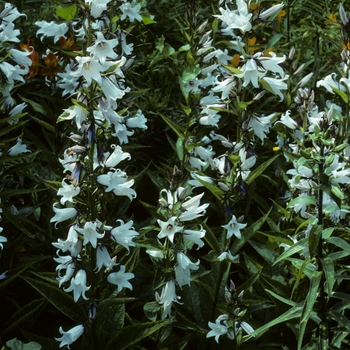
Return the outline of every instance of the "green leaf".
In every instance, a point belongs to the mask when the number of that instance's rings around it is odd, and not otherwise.
[[[68,22],[75,18],[77,11],[77,5],[75,4],[72,5],[67,7],[57,7],[56,10],[56,15],[64,20]]]
[[[22,97],[24,96],[19,95],[21,99],[25,102],[26,102],[31,105],[34,110],[35,111],[45,116],[47,116],[47,113],[40,104],[36,102],[29,99]]]
[[[42,346],[39,344],[35,342],[30,342],[26,344],[22,343],[21,341],[16,338],[15,338],[6,342],[6,346],[8,347],[12,350],[38,350],[42,349]]]
[[[315,196],[300,196],[296,198],[295,198],[288,203],[288,208],[293,207],[297,205],[316,205],[316,201]]]
[[[294,301],[287,299],[275,293],[274,292],[267,289],[264,290],[267,292],[275,298],[280,301],[286,304],[294,307],[297,304]]]
[[[277,34],[275,35],[271,38],[266,46],[265,51],[268,49],[273,47],[284,35],[282,34]]]
[[[337,89],[333,87],[331,87],[334,92],[335,92],[342,98],[346,105],[347,103],[348,105],[349,101],[347,94],[339,89]]]
[[[49,131],[53,133],[55,133],[55,127],[52,125],[40,119],[33,116],[30,117],[34,120],[39,124]]]
[[[217,199],[220,203],[222,203],[224,199],[225,194],[224,191],[214,184],[209,183],[197,177],[196,180],[199,182],[209,190]]]
[[[184,140],[184,133],[185,131],[184,127],[183,127],[165,116],[161,113],[158,114],[162,117],[162,118],[167,124],[177,135],[183,142]]]
[[[322,234],[322,228],[324,228],[320,225],[313,225],[310,232],[309,237],[308,245],[309,247],[310,258],[313,258],[315,255],[318,249],[318,247]]]
[[[323,259],[321,259],[321,260],[326,279],[325,287],[328,294],[328,298],[330,298],[332,294],[334,285],[335,283],[335,279],[334,277],[335,273],[334,268],[334,264],[332,260],[327,257]]]
[[[222,250],[221,251],[221,246],[219,245],[218,240],[214,233],[211,229],[206,223],[207,222],[202,222],[202,224],[205,230],[206,230],[206,235],[205,233],[204,239],[209,246],[216,252],[221,254]]]
[[[121,350],[129,348],[134,345],[138,343],[143,339],[149,336],[163,327],[167,326],[171,322],[167,319],[162,321],[143,323],[130,325],[123,328],[116,332],[111,339],[107,345],[106,350],[114,350],[116,349]]]
[[[83,324],[88,322],[88,317],[87,313],[79,304],[75,303],[73,299],[70,295],[63,291],[57,286],[44,282],[33,279],[29,277],[19,276],[29,284],[37,291],[57,309],[68,317],[75,321],[78,324]]]
[[[281,254],[272,265],[273,266],[277,264],[277,263],[290,256],[301,251],[307,247],[308,247],[308,240],[307,238],[303,238],[297,242]]]
[[[337,326],[342,326],[346,328],[347,332],[350,332],[350,321],[347,317],[340,313],[332,310],[329,310],[329,313],[332,319],[339,323],[340,324]]]
[[[270,328],[276,325],[281,323],[285,323],[290,320],[295,318],[299,318],[301,315],[302,310],[304,303],[304,301],[294,306],[290,309],[278,317],[257,329],[253,332],[243,337],[243,340],[247,340],[253,338],[251,337],[259,336],[266,332],[270,330]]]
[[[6,321],[1,332],[2,339],[5,334],[16,329],[20,329],[23,324],[27,329],[32,326],[35,322],[37,318],[43,310],[47,302],[45,299],[38,299],[40,300],[35,300],[27,304],[11,315],[10,319]]]
[[[312,276],[311,281],[309,288],[309,291],[306,298],[306,303],[305,303],[301,319],[301,323],[306,322],[307,322],[313,309],[313,308],[318,296],[319,286],[323,272],[321,271],[315,271]]]
[[[266,168],[274,162],[274,161],[281,155],[277,154],[276,155],[265,162],[258,167],[253,170],[249,175],[246,181],[245,181],[248,185],[251,183],[266,170]]]

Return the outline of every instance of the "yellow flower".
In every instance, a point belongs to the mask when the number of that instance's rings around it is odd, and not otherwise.
[[[283,18],[286,14],[286,11],[284,10],[280,10],[276,17],[276,18],[281,24],[282,20],[282,16]]]

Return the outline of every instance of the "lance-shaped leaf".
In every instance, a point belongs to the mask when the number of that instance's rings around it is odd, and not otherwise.
[[[294,244],[279,256],[273,264],[274,265],[286,258],[292,255],[301,251],[307,247],[308,247],[308,240],[307,238],[303,238]]]
[[[245,181],[248,185],[251,183],[266,170],[266,168],[274,162],[280,155],[281,154],[276,154],[276,155],[254,169],[249,175],[246,181]]]
[[[44,282],[40,281],[28,277],[20,276],[36,290],[47,300],[56,308],[68,317],[75,321],[78,324],[83,324],[88,322],[88,316],[86,312],[79,304],[75,303],[72,297],[68,294],[63,291],[57,286]]]
[[[143,323],[130,325],[123,328],[117,331],[111,339],[107,345],[106,350],[113,350],[117,349],[121,350],[129,348],[134,345],[138,344],[141,340],[152,335],[155,332],[162,328],[168,325],[170,321],[167,319],[162,321]]]

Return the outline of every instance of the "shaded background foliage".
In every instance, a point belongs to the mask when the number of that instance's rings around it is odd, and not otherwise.
[[[13,96],[18,103],[24,101],[28,103],[27,114],[21,118],[23,125],[12,129],[0,121],[0,128],[7,128],[6,134],[0,131],[1,142],[5,142],[7,149],[22,134],[33,153],[11,158],[4,152],[0,159],[0,193],[3,211],[1,224],[7,234],[9,242],[1,253],[0,272],[9,270],[10,278],[0,282],[0,337],[2,346],[11,338],[17,337],[24,341],[36,340],[46,349],[58,349],[58,342],[48,340],[57,335],[57,329],[63,324],[65,329],[73,326],[72,322],[22,278],[31,277],[33,272],[45,273],[47,278],[55,279],[55,264],[52,258],[55,254],[52,241],[65,235],[64,228],[54,229],[50,221],[57,190],[51,182],[61,180],[62,169],[58,159],[63,149],[68,147],[69,126],[55,121],[68,104],[54,87],[48,87],[39,74],[26,84],[17,87]],[[189,107],[194,115],[199,114],[199,96],[190,96],[187,104],[178,82],[185,69],[199,63],[190,61],[186,51],[178,50],[189,42],[184,33],[190,33],[208,18],[210,29],[213,13],[218,13],[217,1],[147,1],[147,9],[155,18],[155,24],[138,26],[132,33],[135,59],[127,77],[127,83],[132,90],[123,103],[139,107],[148,119],[148,131],[137,135],[137,145],[122,147],[133,155],[127,171],[135,176],[138,199],[129,206],[121,204],[110,211],[112,217],[120,217],[120,213],[134,219],[137,230],[154,222],[159,191],[168,186],[169,174],[174,165],[181,166],[176,149],[176,136],[160,114],[181,125],[186,124],[185,106]],[[244,305],[252,316],[252,326],[256,328],[286,312],[289,307],[266,293],[267,288],[288,300],[290,296],[290,285],[286,281],[300,278],[299,274],[282,262],[272,266],[280,253],[277,243],[266,236],[276,234],[278,224],[284,235],[291,234],[300,223],[297,218],[284,219],[271,200],[277,202],[287,188],[284,177],[280,175],[288,170],[281,155],[271,166],[236,198],[235,216],[243,216],[250,226],[272,208],[269,218],[240,250],[241,264],[233,264],[226,277],[235,281],[239,291],[246,290]],[[314,86],[319,78],[337,70],[342,40],[339,28],[328,26],[326,14],[338,12],[339,1],[296,1],[286,2],[286,18],[272,29],[267,27],[260,45],[264,45],[277,33],[283,34],[274,47],[277,52],[287,54],[293,45],[296,50],[296,62],[305,63],[304,73],[314,72]],[[184,287],[182,295],[183,306],[177,305],[178,319],[172,326],[166,327],[153,339],[144,340],[138,348],[181,348],[181,338],[185,349],[224,348],[233,344],[227,339],[220,339],[220,345],[206,338],[203,329],[207,329],[207,319],[215,320],[206,306],[211,300],[202,284],[214,285],[219,267],[208,258],[201,263],[211,273],[201,269],[195,277],[204,283]],[[145,303],[154,300],[153,287],[155,277],[152,264],[146,260],[141,248],[137,246],[138,262],[132,291],[127,294],[138,299],[127,305],[130,318],[145,322],[146,318],[142,308]],[[36,28],[33,23],[37,20],[55,20],[55,9],[62,1],[12,1],[19,11],[26,14],[27,18],[21,17],[17,24],[21,31],[21,43],[35,37]],[[292,326],[284,324],[275,327],[253,342],[242,345],[241,349],[253,349],[257,345],[267,349],[281,349],[289,338],[289,349],[297,348]],[[218,238],[225,218],[225,209],[208,190],[204,199],[213,204],[207,209],[208,224]],[[272,137],[263,144],[252,145],[252,150],[258,157],[260,165],[275,155],[272,149],[274,145]],[[309,282],[303,275],[294,294],[294,301],[299,302],[305,299],[309,289]],[[231,114],[223,114],[220,133],[227,136],[237,127]],[[257,106],[252,106],[252,113],[276,102],[272,96]],[[291,98],[287,99],[277,107],[283,112],[295,106]],[[206,128],[195,125],[193,129],[199,139],[206,134]],[[206,247],[192,255],[195,259],[210,253],[211,248]],[[44,53],[47,45],[35,38],[36,51]],[[320,92],[315,98],[321,109],[327,97]],[[311,325],[306,334],[305,343],[311,341],[313,329]],[[340,292],[349,293],[348,284],[343,284]],[[222,309],[225,302],[222,295],[217,309]],[[15,216],[10,211],[14,206],[19,211]],[[273,2],[264,0],[263,5],[270,6]],[[76,348],[88,348],[77,342]],[[224,40],[217,45],[226,46]]]

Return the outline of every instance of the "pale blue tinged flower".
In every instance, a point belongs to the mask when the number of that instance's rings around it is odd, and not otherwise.
[[[79,84],[78,77],[75,77],[70,74],[73,73],[72,68],[71,70],[71,65],[66,65],[65,70],[64,72],[61,72],[57,74],[60,79],[57,83],[58,86],[63,90],[62,95],[63,96],[67,95],[67,94],[71,95],[75,93],[77,88]]]
[[[293,130],[294,130],[298,127],[297,122],[296,122],[290,117],[291,113],[291,111],[289,110],[285,112],[287,113],[282,114],[280,121],[275,122],[277,123],[281,123],[288,127],[289,128]]]
[[[81,234],[82,234],[84,238],[83,245],[86,245],[87,243],[91,243],[92,247],[96,249],[97,243],[97,239],[103,238],[104,237],[104,233],[98,233],[97,228],[97,224],[98,223],[89,221],[84,224],[84,228],[81,228],[77,227],[76,230],[77,231]]]
[[[59,116],[59,120],[69,120],[74,119],[76,123],[77,129],[80,130],[82,126],[83,123],[87,120],[88,114],[86,110],[81,107],[77,105],[75,105],[67,109],[64,109],[64,112]]]
[[[282,79],[272,78],[268,77],[264,77],[263,80],[265,80],[268,84],[272,90],[275,95],[279,96],[281,102],[282,100],[283,102],[284,97],[281,91],[282,90],[287,90],[287,84],[283,81],[288,80],[289,76],[287,75]]]
[[[79,77],[83,76],[86,81],[86,85],[88,88],[91,84],[93,79],[94,80],[101,86],[102,84],[102,78],[100,72],[104,72],[108,67],[101,65],[99,61],[96,59],[92,57],[87,56],[81,57],[77,56],[76,59],[79,65],[76,71],[72,72],[71,76],[75,77]]]
[[[9,53],[11,53],[11,58],[18,64],[24,66],[30,66],[32,65],[32,61],[28,56],[32,53],[28,51],[22,51],[18,50],[11,48],[13,49],[10,49]]]
[[[118,123],[120,124],[114,124],[114,126],[115,132],[111,134],[113,135],[111,136],[118,137],[120,144],[127,144],[128,142],[128,137],[133,135],[135,131],[131,131],[127,129],[125,124],[124,124]]]
[[[167,237],[173,244],[175,233],[181,232],[183,228],[183,226],[176,226],[175,223],[176,217],[174,216],[169,219],[169,220],[165,222],[158,219],[157,221],[160,227],[161,227],[161,231],[159,232],[157,237],[160,239]]]
[[[69,263],[66,267],[66,271],[65,275],[61,276],[59,273],[59,277],[56,278],[59,283],[59,287],[61,287],[63,283],[68,282],[72,277],[75,271],[75,264],[73,263]]]
[[[271,71],[272,73],[276,73],[280,75],[281,78],[284,78],[285,74],[283,70],[279,65],[280,64],[286,61],[286,55],[279,57],[278,58],[274,52],[269,52],[270,57],[266,56],[261,56],[264,54],[261,52],[259,52],[254,55],[254,59],[255,58],[259,60],[259,64],[263,66],[263,68],[267,71]]]
[[[146,253],[150,255],[151,257],[159,259],[163,259],[165,256],[162,251],[158,250],[155,250],[149,249],[145,251],[147,252]]]
[[[242,238],[240,230],[246,227],[247,225],[248,224],[244,224],[238,223],[236,218],[235,215],[232,215],[232,217],[230,221],[225,225],[220,226],[224,228],[227,230],[227,239],[231,238],[233,236],[231,235],[235,235],[238,239],[241,239]]]
[[[102,64],[105,62],[106,58],[114,59],[118,57],[117,53],[113,49],[118,45],[119,41],[118,39],[114,39],[106,40],[101,32],[97,32],[97,36],[93,46],[87,48],[87,51],[91,53],[93,57],[99,59]]]
[[[126,159],[130,160],[131,158],[130,153],[126,152],[123,152],[122,148],[118,145],[113,144],[112,146],[111,144],[111,148],[114,149],[113,153],[109,155],[109,156],[106,161],[105,164],[106,167],[113,168],[117,165],[122,161]]]
[[[22,114],[23,110],[23,109],[27,107],[27,105],[24,101],[23,103],[21,103],[15,107],[11,109],[10,113],[9,111],[9,116],[11,117],[15,117],[17,115]]]
[[[19,138],[18,137],[16,145],[12,147],[8,150],[8,155],[11,156],[16,156],[20,154],[25,153],[31,152],[31,151],[27,149],[27,145],[26,144],[22,144],[22,140]]]
[[[137,244],[131,240],[138,236],[138,234],[132,226],[133,225],[133,221],[131,220],[127,223],[124,224],[124,221],[118,218],[117,223],[118,221],[121,225],[116,227],[111,230],[112,239],[127,249],[129,254],[129,247],[133,247]]]
[[[50,222],[56,222],[55,224],[55,228],[57,228],[57,224],[66,220],[68,220],[75,217],[78,213],[78,211],[74,208],[58,208],[56,205],[59,203],[55,203],[54,205],[53,203],[53,211],[55,212],[55,216],[51,218]]]
[[[107,4],[111,1],[109,0],[85,0],[86,5],[87,4],[91,4],[91,15],[95,18],[96,18],[100,17],[103,12],[107,10]]]
[[[243,79],[244,80],[243,85],[245,88],[250,82],[255,88],[259,88],[258,79],[263,77],[264,75],[265,77],[266,72],[260,72],[258,68],[255,59],[248,59],[241,69],[243,73],[234,75],[236,76]]]
[[[146,126],[147,120],[147,119],[144,115],[141,110],[138,110],[134,116],[130,118],[127,119],[126,122],[127,127],[132,128],[140,128],[144,130],[147,130],[147,124]]]
[[[239,262],[239,254],[233,256],[230,250],[226,250],[228,251],[225,251],[218,256],[218,260],[220,261],[224,261],[225,260],[231,262]]]
[[[334,80],[334,76],[335,78],[337,74],[335,73],[331,73],[330,75],[326,76],[323,80],[319,80],[316,85],[318,87],[322,86],[326,88],[327,91],[333,94],[334,94],[333,88],[338,89],[345,92],[345,87],[341,84]]]
[[[106,174],[99,175],[97,178],[97,182],[108,187],[104,191],[109,192],[113,190],[118,186],[122,184],[127,181],[127,173],[119,169],[112,169],[114,168],[110,169],[115,171],[110,171]]]
[[[69,251],[73,257],[77,257],[79,254],[81,250],[82,246],[82,242],[79,238],[78,234],[76,231],[77,225],[72,225],[74,226],[70,226],[66,240],[63,240],[59,238],[57,242],[53,242],[52,245],[57,248],[61,250],[63,252]]]
[[[8,270],[0,274],[0,280],[7,279],[9,277],[8,274]]]
[[[101,87],[106,98],[109,99],[116,101],[117,99],[121,99],[125,94],[125,91],[120,89],[117,85],[116,85],[107,77],[103,76],[101,81],[100,84]]]
[[[9,3],[5,3],[3,11],[0,14],[0,18],[2,21],[2,23],[8,24],[6,23],[12,22],[21,16],[23,16],[28,17],[24,14],[21,14],[17,9],[16,7]]]
[[[202,247],[204,246],[204,242],[200,239],[203,238],[205,236],[206,230],[203,229],[201,225],[200,227],[200,230],[190,230],[186,229],[182,232],[184,233],[184,238],[192,242],[198,246],[197,249],[197,250]]]
[[[56,270],[60,275],[61,270],[67,270],[68,267],[71,263],[73,266],[73,270],[74,268],[74,262],[72,256],[67,255],[65,256],[60,256],[58,253],[60,251],[57,251],[57,253],[58,257],[57,258],[55,257],[53,258],[58,264],[56,268]]]
[[[234,86],[236,86],[236,82],[234,78],[234,76],[229,76],[229,77],[222,81],[218,82],[217,83],[211,90],[214,92],[222,92],[221,97],[222,100],[225,100],[229,98],[229,95]]]
[[[65,23],[56,24],[55,22],[51,21],[52,22],[42,21],[38,21],[34,24],[41,28],[39,28],[36,33],[37,36],[42,34],[41,41],[47,36],[48,37],[53,37],[54,39],[54,44],[58,41],[60,37],[64,37],[67,32],[69,28],[67,24]]]
[[[66,201],[68,201],[72,203],[74,203],[73,197],[74,197],[80,193],[80,188],[79,186],[75,186],[72,184],[68,184],[64,181],[66,180],[62,180],[62,187],[58,189],[57,195],[63,197],[60,199],[60,203],[63,205],[65,205]]]
[[[104,245],[100,245],[102,246],[98,246],[96,252],[96,266],[95,270],[97,274],[101,269],[103,265],[104,266],[108,269],[112,269],[113,267],[117,265],[117,263],[111,258],[109,253],[107,249]]]
[[[187,221],[195,219],[205,214],[206,210],[206,209],[209,205],[209,203],[204,204],[200,206],[200,199],[203,197],[204,193],[202,193],[194,197],[190,198],[185,202],[182,205],[182,209],[186,210],[179,216],[179,221]]]
[[[0,42],[21,42],[19,41],[21,40],[16,37],[21,34],[19,29],[15,29],[14,30],[15,26],[13,23],[9,22],[10,23],[2,24],[1,27],[2,31],[0,33]]]
[[[249,130],[253,129],[254,133],[262,142],[263,143],[266,136],[269,132],[269,130],[271,126],[271,119],[274,117],[275,113],[273,113],[268,116],[263,116],[259,117],[253,116],[250,119],[248,124]]]
[[[252,18],[252,13],[248,13],[249,5],[250,1],[246,2],[243,0],[237,0],[237,10],[231,10],[226,7],[226,9],[220,8],[221,15],[214,15],[217,17],[223,22],[224,26],[231,30],[234,29],[239,29],[243,33],[248,32],[253,28],[250,22],[251,16]]]
[[[3,244],[1,243],[5,243],[7,242],[7,238],[3,236],[0,236],[0,248],[3,249]],[[0,227],[0,233],[4,230],[2,229],[4,228]]]
[[[129,187],[133,186],[134,182],[133,178],[132,180],[127,181],[117,186],[113,189],[113,193],[118,196],[127,196],[130,200],[131,202],[135,197],[136,199],[136,191]]]
[[[126,269],[124,265],[120,265],[120,271],[111,273],[107,276],[107,280],[108,282],[117,286],[117,293],[119,293],[122,289],[123,288],[127,288],[131,290],[133,289],[133,287],[129,280],[135,277],[133,273],[125,273]]]
[[[63,157],[63,159],[59,159],[59,161],[64,168],[63,174],[64,173],[66,173],[68,171],[72,173],[74,169],[76,166],[77,154],[72,154],[68,155],[68,153],[67,148],[64,152]]]
[[[123,12],[121,19],[122,20],[126,19],[126,17],[128,17],[130,22],[131,22],[135,21],[133,20],[142,21],[142,18],[139,13],[141,6],[139,5],[133,6],[129,3],[127,2],[123,4],[118,8]]]
[[[217,319],[215,323],[211,322],[208,322],[208,325],[211,330],[207,333],[206,338],[213,337],[215,337],[215,340],[218,344],[219,342],[219,337],[226,334],[228,332],[228,328],[219,322],[221,321]]]
[[[67,331],[68,332],[63,331],[62,327],[60,327],[59,332],[63,335],[59,338],[56,338],[54,339],[62,343],[60,345],[59,347],[61,348],[66,345],[67,345],[68,349],[70,349],[70,345],[74,342],[83,334],[84,330],[84,326],[82,325],[78,325]]]
[[[120,34],[121,41],[122,53],[124,55],[131,55],[131,54],[133,50],[133,43],[127,44],[126,39],[126,37],[123,31]]]
[[[85,300],[86,300],[90,299],[84,294],[92,287],[86,285],[86,274],[85,270],[81,269],[80,269],[75,276],[71,280],[70,286],[67,288],[63,288],[65,292],[69,292],[73,291],[74,301],[77,302],[81,295]]]
[[[184,253],[180,252],[178,253],[177,254],[177,264],[175,268],[175,271],[176,281],[181,288],[184,285],[189,285],[190,287],[191,270],[198,270],[200,261],[199,260],[195,263],[192,262]]]
[[[178,299],[181,297],[177,297],[175,290],[175,283],[173,280],[169,280],[162,289],[161,295],[159,295],[156,291],[155,295],[156,301],[161,305],[163,305],[163,310],[162,317],[163,321],[166,317],[171,317],[171,307],[173,303],[174,302],[175,302],[179,303]]]
[[[190,175],[193,180],[189,180],[188,183],[189,184],[194,188],[200,187],[204,187],[204,186],[200,181],[199,183],[198,179],[207,183],[211,184],[213,183],[213,179],[211,177],[203,175],[199,175],[197,172],[193,171],[192,171]]]

